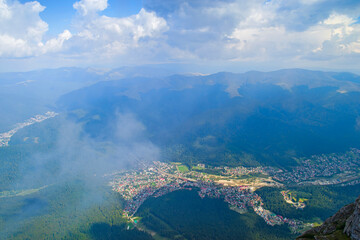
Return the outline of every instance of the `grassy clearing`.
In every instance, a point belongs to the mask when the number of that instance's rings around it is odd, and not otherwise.
[[[178,167],[177,165],[178,171],[181,171],[179,172],[183,173],[189,172],[189,170],[187,166],[183,165],[179,165]]]

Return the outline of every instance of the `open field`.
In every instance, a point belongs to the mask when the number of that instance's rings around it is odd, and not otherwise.
[[[177,167],[179,172],[184,173],[189,172],[189,168],[185,165],[180,165],[178,166]]]

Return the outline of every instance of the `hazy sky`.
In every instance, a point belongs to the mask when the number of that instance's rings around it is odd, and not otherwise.
[[[32,69],[70,66],[110,68],[128,65],[157,64],[183,64],[198,67],[203,71],[212,72],[213,67],[231,71],[264,70],[299,67],[299,68],[346,70],[359,72],[360,66],[360,0],[168,0],[46,0],[32,1],[0,0],[0,71],[24,71]]]

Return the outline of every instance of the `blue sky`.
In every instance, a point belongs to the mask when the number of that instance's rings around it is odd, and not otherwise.
[[[25,71],[34,69],[70,66],[108,68],[153,64],[191,66],[189,71],[215,72],[219,70],[236,71],[259,70],[269,70],[294,67],[314,69],[359,72],[360,62],[360,1],[356,0],[216,0],[89,0],[40,0],[36,1],[20,0],[0,0],[0,71]]]
[[[72,20],[75,14],[76,14],[76,10],[73,8],[74,0],[37,0],[41,5],[46,7],[44,11],[40,13],[42,19],[49,24],[49,34],[57,34],[63,30],[71,27]],[[136,14],[139,12],[142,7],[142,0],[109,0],[108,3],[109,7],[100,14],[112,17],[124,17]],[[29,0],[21,0],[20,3],[24,3],[29,2]]]

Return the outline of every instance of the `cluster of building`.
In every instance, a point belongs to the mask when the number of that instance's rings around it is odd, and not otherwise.
[[[118,176],[112,183],[113,189],[121,194],[126,201],[126,205],[123,213],[128,217],[132,217],[137,211],[144,201],[150,197],[159,197],[167,194],[171,192],[183,189],[191,190],[196,188],[200,197],[219,198],[228,203],[231,209],[242,210],[246,210],[250,207],[270,225],[277,225],[287,223],[294,229],[302,222],[297,222],[277,215],[267,210],[262,207],[263,203],[261,197],[254,192],[247,186],[226,187],[215,183],[207,179],[206,181],[189,179],[185,178],[184,175],[175,170],[170,164],[155,162],[152,166],[148,166],[145,170],[129,173],[124,173]],[[198,177],[202,176],[201,173]],[[194,173],[195,175],[200,173]]]
[[[323,177],[329,179],[325,182],[321,181],[317,183],[322,184],[334,184],[343,182],[342,180],[337,178],[331,179],[338,174],[343,174],[342,178],[346,178],[349,174],[353,174],[359,172],[360,162],[360,150],[354,148],[344,154],[330,154],[316,155],[306,158],[300,159],[300,166],[295,167],[292,171],[280,172],[273,175],[273,178],[277,180],[282,182],[295,183],[312,180]]]
[[[355,185],[360,184],[360,179],[351,181],[341,184],[341,186],[351,186]]]
[[[47,119],[52,118],[58,115],[58,113],[52,112],[47,112],[43,115],[36,115],[36,116],[29,119],[22,123],[18,123],[15,128],[7,132],[3,133],[0,134],[0,147],[8,146],[8,144],[10,141],[12,136],[19,130],[27,126],[32,125],[32,124],[41,122]]]
[[[111,183],[113,190],[119,193],[126,200],[131,200],[140,195],[144,194],[152,189],[158,189],[173,181],[175,179],[173,178],[155,171],[153,168],[151,168],[144,170],[140,171],[136,171],[129,173],[125,173],[117,176]]]
[[[150,197],[159,197],[178,190],[185,189],[189,190],[198,189],[198,193],[201,198],[207,197],[222,199],[229,204],[230,208],[236,211],[241,212],[247,211],[248,208],[252,208],[254,212],[264,219],[267,224],[274,226],[286,223],[290,226],[292,230],[296,231],[303,223],[295,220],[286,218],[275,214],[263,208],[263,203],[261,197],[254,192],[249,186],[226,186],[216,183],[204,173],[192,171],[186,173],[182,173],[176,169],[176,165],[162,162],[154,162],[151,164],[144,164],[141,170],[118,173],[115,178],[111,183],[113,190],[118,192],[127,201],[124,210],[124,215],[132,218],[144,201]],[[240,167],[236,168],[228,168],[224,167],[224,172],[232,176],[237,175],[242,175],[252,173],[258,173],[269,174],[269,172],[279,174],[279,170],[271,168],[244,168]]]
[[[126,201],[126,205],[124,209],[124,213],[127,217],[131,217],[136,213],[138,209],[148,197],[152,196],[156,190],[157,189],[151,188],[145,188],[147,189],[143,189],[135,196],[133,198]]]
[[[156,198],[167,194],[174,191],[185,189],[192,190],[192,188],[185,184],[186,183],[184,180],[178,179],[176,181],[168,184],[156,191],[153,196],[154,197]]]
[[[189,178],[196,179],[198,181],[210,181],[208,182],[212,181],[206,176],[208,175],[200,172],[190,171],[192,172],[189,172],[183,175]]]
[[[252,174],[260,173],[261,174],[267,175],[274,174],[280,172],[282,172],[282,170],[271,167],[254,167],[256,168],[250,167],[246,167],[241,166],[234,168],[224,167],[224,175],[237,176]]]
[[[262,204],[261,199],[256,193],[252,192],[249,188],[244,186],[230,187],[226,187],[212,183],[202,182],[198,183],[200,189],[199,194],[200,197],[203,198],[206,196],[212,198],[223,198],[225,202],[227,202],[232,208],[245,209],[248,207],[252,207],[257,206]]]
[[[112,189],[120,194],[125,201],[126,199],[125,214],[128,216],[133,216],[141,205],[147,198],[151,196],[160,189],[166,192],[166,189],[177,188],[178,184],[184,182],[178,177],[179,173],[176,171],[176,167],[170,164],[165,163],[157,161],[150,164],[144,164],[140,170],[136,171],[126,172],[122,172],[115,174],[115,178],[110,183]]]
[[[254,192],[250,190],[250,188],[246,186],[229,187],[225,187],[214,184],[205,183],[197,182],[198,187],[200,188],[199,195],[200,197],[221,198],[228,203],[231,209],[239,209],[245,210],[249,207],[253,208],[254,212],[264,219],[265,222],[271,226],[284,224],[284,223],[288,224],[293,231],[297,231],[298,228],[303,225],[303,222],[292,219],[289,219],[279,215],[274,214],[270,211],[263,208],[263,203],[261,197]]]
[[[196,171],[180,172],[176,163],[171,164],[163,162],[143,163],[140,164],[140,170],[128,172],[119,172],[111,183],[113,190],[118,192],[127,201],[124,210],[124,215],[132,218],[144,201],[150,197],[159,197],[167,194],[171,192],[184,189],[188,190],[197,189],[200,197],[218,198],[223,200],[228,203],[230,208],[240,213],[245,212],[251,207],[257,215],[263,218],[266,223],[272,226],[276,225],[287,224],[293,232],[299,231],[306,225],[303,222],[277,215],[266,209],[264,209],[261,197],[254,192],[251,186],[227,186],[220,184],[219,178],[225,177],[227,179],[234,177],[256,173],[266,175],[280,182],[302,184],[308,183],[315,184],[326,184],[341,183],[350,185],[360,183],[358,175],[360,171],[360,150],[356,149],[352,149],[344,154],[338,154],[318,155],[307,158],[300,159],[300,166],[295,167],[292,171],[284,171],[277,168],[267,167],[258,167],[252,168],[238,167],[234,168],[224,167],[207,167],[209,169],[218,170],[220,176],[215,176],[202,171]],[[288,191],[282,191],[284,199],[298,208],[305,208],[305,203],[298,201],[292,201],[291,196]],[[205,164],[198,164],[197,168],[201,169],[205,169]]]
[[[290,229],[294,232],[298,232],[300,227],[302,227],[304,223],[301,221],[293,219],[289,219],[280,215],[277,215],[265,209],[261,206],[258,206],[253,208],[255,212],[265,220],[267,224],[272,225],[270,226],[280,225],[285,223],[289,225]]]
[[[283,221],[284,219],[282,216],[278,215],[275,214],[270,211],[265,209],[261,206],[257,206],[253,208],[256,214],[257,214],[263,218],[267,224],[272,225],[270,226],[280,225],[284,223]]]
[[[150,197],[159,197],[167,194],[171,192],[184,189],[191,190],[192,190],[192,182],[187,182],[181,179],[177,179],[172,182],[165,185],[164,185],[158,189],[154,187],[145,188],[139,193],[131,199],[127,200],[125,205],[124,212],[127,217],[132,217],[137,211],[144,201]]]

